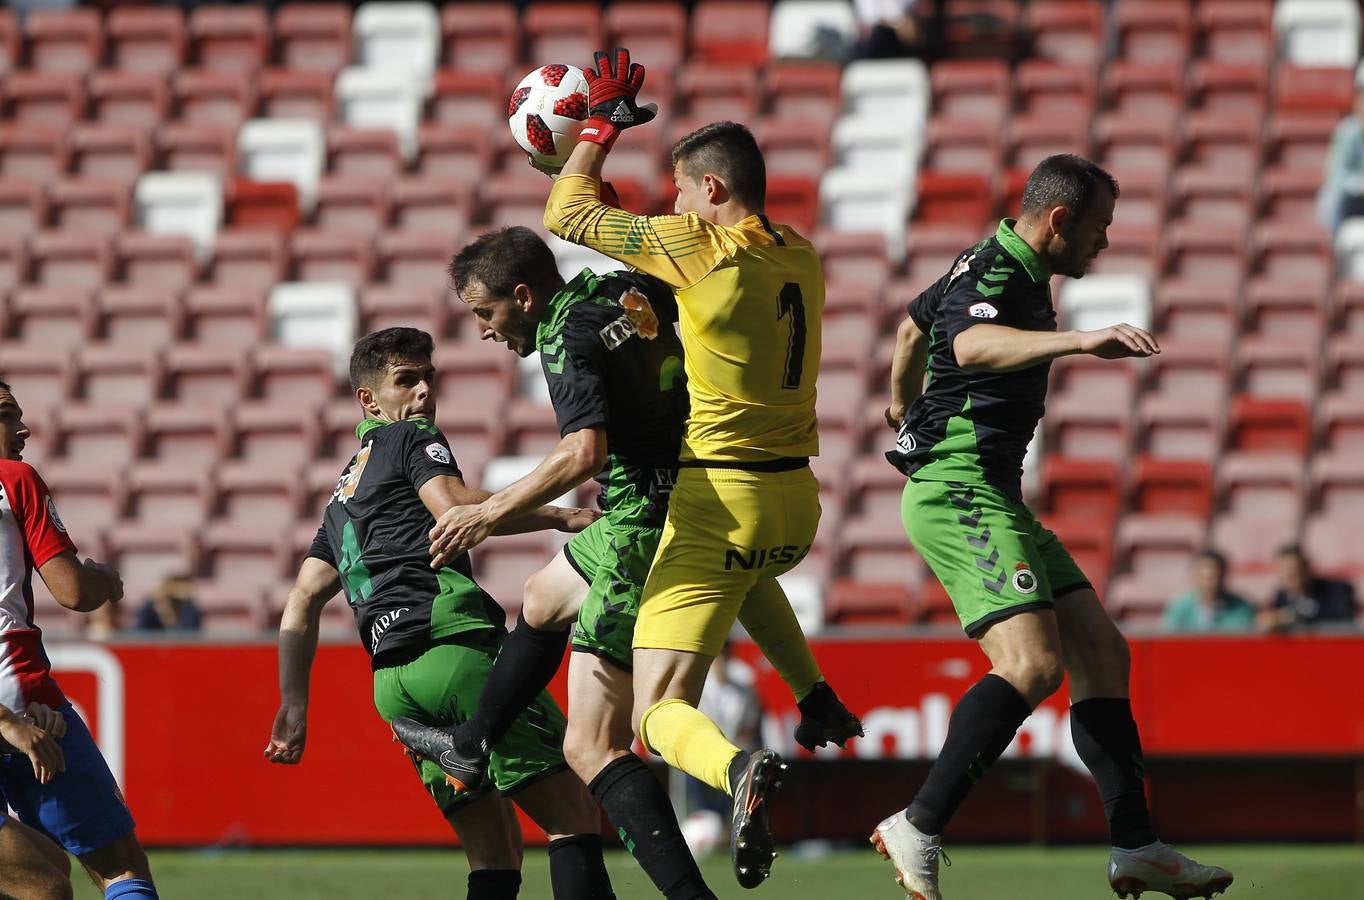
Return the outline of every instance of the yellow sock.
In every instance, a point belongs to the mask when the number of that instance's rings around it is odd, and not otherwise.
[[[673,698],[660,701],[645,712],[641,722],[641,737],[646,747],[661,756],[673,767],[685,772],[717,789],[730,793],[728,773],[730,762],[742,751],[728,741],[712,720],[682,699]]]
[[[774,579],[761,579],[749,592],[739,613],[739,619],[756,644],[790,688],[798,702],[806,697],[817,682],[824,680],[794,613],[779,583]]]

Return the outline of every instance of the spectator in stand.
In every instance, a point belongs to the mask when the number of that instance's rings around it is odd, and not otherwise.
[[[914,12],[915,0],[855,0],[854,7],[862,33],[857,50],[857,57],[873,59],[924,56],[928,46],[927,36],[930,23]]]
[[[1255,609],[1245,599],[1227,589],[1225,583],[1227,567],[1224,557],[1215,550],[1208,548],[1199,552],[1194,558],[1191,568],[1193,585],[1191,589],[1173,599],[1165,609],[1164,624],[1169,631],[1241,631],[1253,629],[1255,622]]]
[[[1345,218],[1364,216],[1364,68],[1356,76],[1354,110],[1339,122],[1333,133],[1323,179],[1323,184],[1318,196],[1318,216],[1323,225],[1334,232]]]
[[[134,627],[138,631],[198,631],[201,626],[201,617],[192,597],[192,583],[184,574],[170,574],[165,577],[139,609]]]
[[[1333,623],[1354,623],[1358,607],[1353,586],[1346,582],[1320,577],[1313,574],[1311,567],[1300,546],[1295,544],[1282,547],[1276,561],[1278,585],[1273,596],[1271,608],[1264,611],[1261,618],[1262,624],[1270,630],[1285,631],[1299,627]]]

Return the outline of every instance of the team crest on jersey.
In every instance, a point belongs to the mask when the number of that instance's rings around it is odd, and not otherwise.
[[[996,307],[989,303],[983,302],[971,305],[968,309],[969,314],[973,317],[983,319],[992,319],[998,316],[998,311]]]
[[[1018,593],[1028,595],[1035,593],[1038,588],[1037,578],[1026,563],[1018,563],[1012,579],[1013,586]]]
[[[432,442],[425,446],[425,452],[432,460],[443,465],[451,465],[451,456],[449,450],[444,445],[437,442]]]
[[[616,349],[632,336],[637,335],[644,340],[655,340],[658,335],[658,320],[647,297],[634,287],[623,294],[619,301],[626,311],[622,316],[601,329],[599,334],[608,350]]]
[[[62,521],[57,511],[53,498],[49,495],[46,501],[47,512],[54,526],[63,533],[68,532]]]
[[[974,260],[976,254],[972,253],[963,257],[952,270],[949,277],[949,283],[967,271]]]
[[[357,488],[371,454],[372,442],[364,445],[356,455],[355,460],[341,478],[333,494],[332,499],[343,504],[353,497]]]

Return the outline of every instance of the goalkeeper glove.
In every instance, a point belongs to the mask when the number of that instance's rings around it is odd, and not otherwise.
[[[629,50],[617,47],[614,52],[614,67],[611,55],[604,51],[597,51],[594,58],[597,69],[587,68],[584,73],[588,86],[588,115],[578,139],[597,143],[609,150],[622,130],[649,122],[656,116],[657,107],[654,103],[641,106],[637,103],[637,96],[645,77],[645,67],[630,61]]]

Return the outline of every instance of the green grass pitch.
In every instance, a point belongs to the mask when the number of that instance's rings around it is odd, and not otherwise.
[[[448,898],[463,900],[466,868],[458,850],[304,850],[298,851],[161,851],[150,854],[161,896],[168,899],[235,900],[248,897],[284,900]],[[1105,881],[1106,847],[1046,848],[979,846],[948,847],[953,866],[943,869],[942,883],[947,900],[1100,900],[1113,897]],[[1226,896],[1235,900],[1336,900],[1364,896],[1364,848],[1350,845],[1232,845],[1183,848],[1198,858],[1232,868],[1238,880]],[[777,861],[770,882],[753,892],[739,889],[730,874],[727,857],[716,854],[702,862],[708,882],[722,899],[746,897],[756,900],[901,900],[904,895],[892,881],[890,867],[872,851],[842,848],[824,856],[787,849]],[[622,852],[611,852],[608,861],[619,900],[643,900],[658,897],[634,862]],[[523,900],[550,900],[547,859],[543,849],[527,851]],[[99,894],[79,875],[76,900],[97,900]]]

